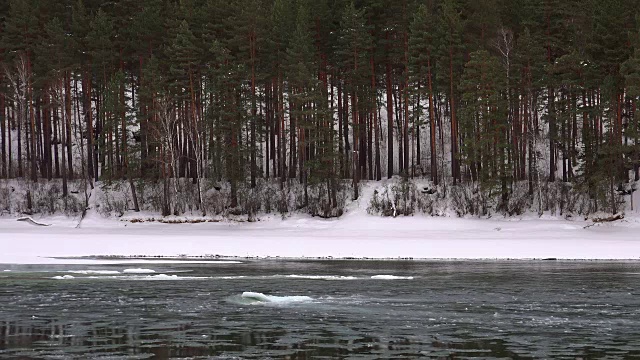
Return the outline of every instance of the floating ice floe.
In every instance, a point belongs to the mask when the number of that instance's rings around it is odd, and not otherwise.
[[[337,280],[361,280],[366,278],[351,276],[329,275],[304,275],[292,274],[290,275],[275,275],[253,276],[246,276],[242,275],[234,276],[225,276],[213,277],[214,279],[221,280],[259,279],[284,279],[307,280],[324,280],[328,281]]]
[[[128,276],[118,277],[116,278],[127,280],[137,280],[142,281],[149,280],[153,281],[154,280],[161,280],[159,281],[166,280],[204,280],[211,279],[210,277],[206,277],[184,276],[173,275],[161,274],[156,275],[140,276]]]
[[[358,280],[358,278],[353,276],[345,276],[325,275],[288,275],[285,277],[290,278],[297,279],[318,280],[329,280],[327,281],[334,280]]]
[[[269,303],[281,304],[294,303],[306,302],[313,301],[312,297],[304,296],[278,296],[266,295],[262,293],[252,292],[243,292],[241,296],[242,299],[250,304]]]
[[[375,275],[370,277],[372,278],[370,279],[379,280],[412,280],[415,278],[411,276],[404,276],[384,275]]]
[[[127,269],[123,270],[123,273],[128,274],[149,274],[156,273],[156,271],[151,269],[137,268],[130,268],[132,269]]]
[[[84,277],[84,279],[105,280],[113,280],[136,281],[167,281],[190,280],[204,280],[213,279],[210,277],[191,277],[174,275],[160,274],[155,275],[131,275],[109,276],[94,276]]]
[[[120,274],[120,272],[115,270],[70,270],[67,272],[75,274],[92,275],[107,275]]]
[[[75,279],[75,277],[71,275],[64,275],[62,276],[57,276],[53,277],[53,279],[60,280],[68,280]]]

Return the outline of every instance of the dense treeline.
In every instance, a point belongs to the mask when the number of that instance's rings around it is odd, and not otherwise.
[[[179,195],[178,179],[193,179],[200,204],[211,180],[230,186],[230,208],[236,207],[238,187],[254,187],[263,179],[276,179],[283,184],[295,179],[306,188],[322,188],[326,208],[337,208],[336,191],[349,178],[357,198],[359,181],[399,176],[428,178],[435,187],[466,186],[495,199],[498,210],[505,210],[517,186],[524,186],[531,199],[544,189],[542,184],[559,183],[563,189],[581,192],[590,198],[590,211],[618,211],[618,194],[630,191],[629,181],[639,179],[640,152],[636,102],[640,96],[640,38],[636,0],[399,0],[181,0],[13,0],[0,2],[1,25],[0,122],[0,178],[61,179],[66,197],[68,181],[82,179],[92,186],[95,181],[128,180],[137,207],[134,180],[162,182],[165,214],[173,212],[171,199]]]

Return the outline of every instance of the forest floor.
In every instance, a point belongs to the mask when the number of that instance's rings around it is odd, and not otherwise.
[[[41,226],[12,217],[0,217],[0,263],[11,264],[69,263],[93,263],[86,259],[59,259],[63,257],[141,257],[156,261],[168,261],[173,258],[195,261],[247,258],[403,259],[515,259],[640,260],[640,212],[627,212],[624,219],[611,222],[598,223],[582,218],[566,219],[561,217],[529,215],[508,218],[496,217],[485,219],[471,218],[414,216],[408,217],[386,218],[367,214],[365,203],[354,202],[342,218],[325,220],[304,215],[294,215],[283,219],[277,215],[261,216],[258,222],[224,221],[214,222],[210,219],[182,218],[193,222],[178,224],[147,221],[153,214],[128,214],[121,218],[105,218],[91,210],[78,226],[79,220],[62,216],[36,217],[37,221],[51,226]]]

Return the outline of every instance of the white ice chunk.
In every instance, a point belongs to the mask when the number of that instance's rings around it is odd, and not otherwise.
[[[92,275],[107,275],[120,274],[120,272],[119,271],[111,270],[70,270],[67,272],[75,274]]]
[[[307,302],[314,300],[310,297],[306,296],[278,296],[266,295],[262,293],[252,292],[243,292],[241,296],[244,299],[254,301],[257,303],[276,303],[281,304],[303,302]]]
[[[381,280],[412,280],[415,278],[411,276],[404,276],[384,275],[375,275],[370,277],[372,278],[370,279]]]
[[[57,276],[53,277],[53,279],[60,280],[68,280],[75,279],[75,277],[71,275],[64,275],[62,276]]]
[[[132,269],[127,269],[123,270],[123,273],[128,274],[148,274],[155,273],[156,271],[151,269],[137,268],[130,268]]]

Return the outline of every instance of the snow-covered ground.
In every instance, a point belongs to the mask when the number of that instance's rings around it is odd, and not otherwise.
[[[12,264],[61,263],[92,263],[87,260],[52,259],[52,257],[72,257],[98,255],[145,256],[208,256],[219,255],[225,257],[352,258],[477,259],[640,259],[640,217],[629,214],[626,219],[614,223],[596,224],[581,219],[571,221],[557,218],[532,216],[506,219],[463,219],[452,217],[429,217],[417,215],[413,217],[384,218],[369,215],[360,207],[356,206],[340,219],[326,220],[297,215],[284,220],[277,217],[265,218],[255,223],[230,222],[185,224],[133,223],[104,218],[92,212],[77,229],[77,220],[61,217],[50,217],[38,220],[51,226],[37,226],[11,218],[0,218],[0,263]],[[131,260],[110,260],[117,263],[132,262]]]

